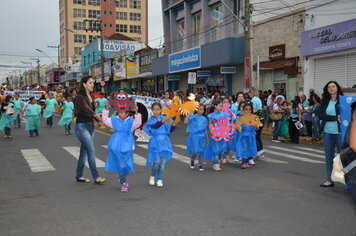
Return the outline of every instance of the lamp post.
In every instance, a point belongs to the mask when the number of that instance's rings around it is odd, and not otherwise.
[[[29,59],[34,60],[37,64],[37,74],[38,72],[37,79],[37,84],[40,85],[40,62],[39,58],[31,58]]]
[[[31,65],[30,70],[32,70],[32,62],[21,61],[22,65],[23,64]],[[25,68],[25,86],[27,86],[28,85],[27,80],[27,75],[28,73]],[[31,78],[31,82],[32,80],[32,75],[30,72]]]

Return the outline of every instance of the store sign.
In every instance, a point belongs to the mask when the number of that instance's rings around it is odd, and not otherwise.
[[[169,63],[169,73],[171,73],[188,70],[199,68],[201,67],[201,49],[202,48],[198,47],[197,48],[193,48],[188,50],[179,52],[172,54],[170,54],[168,59]]]
[[[180,75],[168,75],[167,77],[167,81],[179,81],[180,79]]]
[[[331,52],[353,48],[356,48],[356,19],[352,20],[346,21],[339,23],[307,31],[301,33],[301,52],[302,56],[307,56]]]
[[[118,52],[123,51],[130,52],[134,52],[143,48],[144,48],[144,44],[136,41],[131,41],[113,40],[104,40],[103,45],[104,43],[104,51],[107,52]],[[101,46],[100,39],[98,41],[98,48],[99,52],[101,50]]]
[[[223,74],[232,74],[236,73],[236,67],[220,67],[220,73]]]
[[[285,59],[285,44],[281,44],[283,45],[278,45],[270,47],[269,48],[269,58],[270,60],[274,60]]]
[[[211,71],[209,70],[205,70],[203,71],[197,71],[197,77],[207,77],[211,76]]]
[[[196,72],[189,72],[188,75],[188,84],[196,84],[196,79],[197,77]]]
[[[213,76],[209,77],[208,78],[206,81],[206,85],[209,86],[224,86],[224,75],[211,75]]]

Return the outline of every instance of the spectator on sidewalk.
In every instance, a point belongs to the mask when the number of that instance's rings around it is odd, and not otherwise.
[[[312,97],[314,104],[312,110],[311,109],[313,124],[313,138],[316,140],[321,140],[321,131],[320,120],[317,114],[319,109],[321,105],[321,101],[320,97],[316,94],[315,93]]]
[[[282,115],[284,112],[281,106],[283,102],[282,98],[280,97],[278,98],[276,98],[275,103],[273,106],[273,110],[271,113],[271,118],[273,121],[273,126],[274,126],[272,142],[280,143],[282,141],[278,140],[278,135],[280,127],[282,116]]]
[[[308,99],[308,105],[304,107],[302,118],[306,127],[307,135],[307,139],[310,140],[312,139],[312,134],[313,122],[311,110],[312,110],[313,102],[311,99]]]
[[[290,113],[289,126],[290,137],[291,141],[289,142],[297,144],[299,143],[299,130],[296,125],[296,124],[300,124],[302,120],[302,113],[300,108],[298,105],[298,101],[294,100],[292,100],[291,103],[292,105]]]

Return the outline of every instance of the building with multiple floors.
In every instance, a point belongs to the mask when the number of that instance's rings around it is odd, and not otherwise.
[[[147,44],[148,40],[148,8],[147,4],[148,0],[122,0],[118,1],[112,0],[59,0],[60,39],[60,51],[61,63],[73,63],[80,60],[81,51],[84,46],[100,36],[100,19],[102,23],[103,34],[104,38],[108,37],[117,32],[125,35],[136,40]],[[85,29],[94,29],[88,31]]]

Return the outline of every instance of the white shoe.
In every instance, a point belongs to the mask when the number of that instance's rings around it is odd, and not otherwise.
[[[213,170],[217,171],[221,171],[223,169],[221,169],[219,164],[214,164],[213,166]]]
[[[155,177],[154,176],[150,176],[149,183],[149,185],[154,186],[155,184]]]
[[[163,181],[162,180],[158,180],[157,183],[157,187],[163,187]]]
[[[272,142],[277,143],[281,143],[281,141],[279,140],[272,140]]]
[[[257,152],[257,157],[261,157],[264,156],[265,152],[264,150],[261,150]]]
[[[249,162],[250,165],[256,165],[253,159],[250,159]]]

